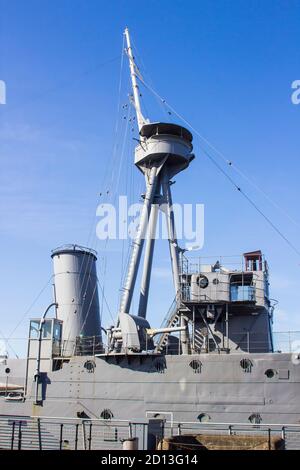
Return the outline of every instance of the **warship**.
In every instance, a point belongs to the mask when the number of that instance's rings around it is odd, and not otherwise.
[[[96,269],[97,254],[93,249],[74,244],[62,246],[52,251],[54,270],[54,297],[40,317],[30,319],[27,353],[25,358],[13,358],[5,354],[0,357],[0,447],[9,442],[14,449],[17,434],[37,420],[49,442],[56,439],[61,447],[71,441],[52,431],[52,423],[76,423],[75,441],[78,446],[78,427],[85,423],[104,423],[105,427],[102,444],[108,446],[120,440],[116,423],[134,422],[136,431],[140,423],[196,423],[207,426],[218,423],[228,426],[236,423],[258,429],[265,424],[291,426],[295,431],[300,423],[300,355],[275,350],[272,328],[274,306],[270,298],[268,264],[260,250],[245,252],[232,263],[224,257],[205,264],[200,258],[196,263],[177,241],[171,188],[172,178],[189,167],[195,157],[193,153],[193,135],[186,127],[168,122],[151,122],[143,116],[140,100],[139,82],[141,78],[133,53],[128,28],[124,32],[132,87],[131,100],[135,110],[139,136],[134,155],[134,164],[145,177],[145,191],[139,225],[131,252],[116,323],[105,329],[100,321],[97,274]],[[174,288],[174,302],[159,328],[152,327],[147,311],[157,220],[160,210],[165,218]],[[132,301],[135,290],[139,288],[139,304],[136,312],[132,313]],[[142,273],[139,287],[137,282],[140,268]],[[39,444],[41,449],[41,430],[39,426]]]

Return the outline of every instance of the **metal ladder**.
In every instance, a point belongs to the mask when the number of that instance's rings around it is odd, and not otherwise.
[[[163,333],[160,337],[160,338],[156,346],[155,351],[157,353],[161,353],[167,344],[168,342],[168,338],[170,333]],[[175,327],[178,323],[180,316],[179,316],[177,307],[175,307],[175,309],[170,316],[166,326],[169,328],[170,327]]]
[[[204,335],[201,331],[200,329],[195,329],[194,334],[194,348],[196,353],[200,353],[203,349],[204,344],[207,339],[207,335]]]

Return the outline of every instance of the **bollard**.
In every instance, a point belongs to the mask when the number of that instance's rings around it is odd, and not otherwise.
[[[138,450],[138,438],[136,437],[132,438],[129,438],[122,440],[123,448],[123,450],[128,451],[133,451]]]

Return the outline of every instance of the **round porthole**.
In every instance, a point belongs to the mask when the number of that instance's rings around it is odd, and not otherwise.
[[[205,287],[206,289],[209,283],[208,278],[206,276],[202,275],[201,275],[199,276],[198,276],[197,280],[197,284],[200,288],[204,289]]]
[[[257,413],[254,413],[249,416],[248,421],[253,424],[260,424],[262,420],[261,415]]]
[[[113,414],[111,410],[107,409],[105,409],[101,412],[100,417],[100,418],[105,420],[109,420],[113,418]]]
[[[276,374],[277,373],[276,370],[272,369],[267,369],[265,372],[266,377],[269,378],[273,378]]]
[[[218,280],[220,279],[214,278],[212,282],[213,282],[214,285],[218,285],[220,281]]]
[[[9,374],[10,372],[10,368],[6,368],[5,371],[6,374]]]
[[[199,373],[201,372],[201,368],[202,364],[201,361],[197,360],[192,360],[189,364],[189,365],[193,370],[195,373]]]
[[[251,372],[251,369],[253,365],[251,360],[247,358],[243,358],[242,360],[241,358],[240,364],[241,368],[246,372]]]
[[[205,413],[201,413],[197,418],[199,422],[204,423],[208,422],[212,419],[211,418],[208,414]]]

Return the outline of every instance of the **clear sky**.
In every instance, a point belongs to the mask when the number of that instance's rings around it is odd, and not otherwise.
[[[134,131],[125,136],[129,83],[126,59],[121,74],[121,90],[119,94],[121,52],[124,27],[129,26],[138,53],[137,60],[146,78],[164,98],[203,135],[284,210],[279,211],[258,191],[238,174],[218,161],[296,247],[300,250],[299,183],[299,137],[300,107],[291,102],[291,83],[300,77],[300,2],[291,0],[209,0],[112,1],[92,0],[0,0],[0,80],[6,80],[8,104],[0,106],[0,243],[1,334],[8,337],[23,318],[13,336],[27,336],[28,318],[39,316],[52,299],[51,280],[30,311],[26,311],[53,274],[50,250],[61,244],[74,242],[94,247],[99,251],[98,270],[113,317],[117,310],[122,260],[126,258],[127,244],[118,242],[100,243],[95,236],[95,210],[100,202],[115,200],[118,194],[129,194],[131,201],[138,200],[142,190],[142,178],[133,166]],[[201,140],[194,139],[196,159],[188,170],[177,176],[173,192],[174,202],[205,203],[205,244],[199,255],[233,255],[257,249],[264,251],[270,265],[272,297],[279,301],[275,316],[275,330],[300,329],[300,259],[211,163],[203,153]],[[149,318],[153,326],[159,326],[173,298],[167,244],[160,241],[157,245],[158,255],[154,262]],[[167,118],[148,92],[143,90],[144,112],[153,120]],[[112,320],[104,306],[104,327]],[[118,113],[118,98],[122,107]]]

